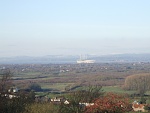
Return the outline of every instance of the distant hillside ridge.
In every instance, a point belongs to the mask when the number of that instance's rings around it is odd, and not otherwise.
[[[10,57],[0,57],[0,64],[63,64],[67,63],[70,64],[74,64],[78,62],[76,62],[79,58],[79,56],[77,55],[47,55],[49,56],[37,57],[24,56]],[[116,54],[114,55],[88,55],[88,59],[89,58],[96,61],[94,62],[96,63],[105,63],[122,62],[150,62],[150,54]]]

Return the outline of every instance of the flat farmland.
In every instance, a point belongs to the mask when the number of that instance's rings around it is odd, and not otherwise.
[[[143,63],[137,62],[139,63],[108,63],[88,64],[27,64],[17,65],[19,64],[13,65],[0,65],[0,67],[2,67],[9,68],[13,74],[13,83],[20,88],[26,88],[28,84],[32,84],[35,83],[40,85],[42,89],[46,89],[58,91],[73,90],[79,87],[82,87],[92,85],[96,85],[103,86],[103,87],[106,92],[110,91],[115,92],[123,92],[122,86],[124,85],[124,82],[126,78],[127,77],[134,74],[146,73],[150,73],[150,63]]]

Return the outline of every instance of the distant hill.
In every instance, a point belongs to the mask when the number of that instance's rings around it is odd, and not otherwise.
[[[98,62],[150,62],[150,54],[117,54],[115,55],[108,55],[100,56],[93,58]]]
[[[55,64],[72,63],[76,63],[76,62],[79,58],[79,56],[77,55],[65,55],[67,56],[63,55],[48,55],[50,56],[36,57],[23,56],[13,57],[1,57],[0,60],[0,64],[51,64],[49,63]],[[100,56],[92,55],[88,55],[88,58],[96,61],[96,63],[103,63],[120,62],[150,62],[150,54],[118,54],[114,55],[104,55]]]
[[[23,56],[4,58],[5,57],[1,58],[0,59],[0,64],[47,64],[51,63],[53,64],[57,64],[61,63],[59,64],[66,63],[75,63],[75,62],[77,58],[77,56],[71,56],[55,55],[48,55],[50,56],[36,57]]]

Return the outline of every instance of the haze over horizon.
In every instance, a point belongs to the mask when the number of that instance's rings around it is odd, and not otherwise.
[[[0,15],[1,13],[0,22],[0,57],[21,56],[34,56],[57,55],[69,55],[92,54],[96,55],[113,54],[135,53],[137,54],[150,53],[150,6],[150,0],[122,0],[124,1],[116,0],[52,0],[27,0],[23,1],[17,0],[5,0],[0,2]]]

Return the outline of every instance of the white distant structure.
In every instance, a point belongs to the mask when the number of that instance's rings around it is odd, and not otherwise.
[[[95,60],[77,60],[77,63],[95,63]]]
[[[93,60],[87,59],[87,56],[84,56],[84,57],[81,55],[79,60],[77,60],[77,63],[95,63],[95,60]]]

